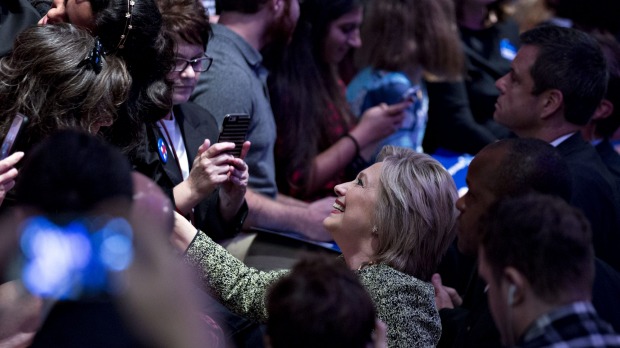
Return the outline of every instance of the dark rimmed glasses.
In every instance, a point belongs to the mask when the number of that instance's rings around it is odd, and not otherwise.
[[[178,58],[180,57],[175,58],[175,66],[173,71],[178,72],[184,72],[190,64],[192,68],[195,72],[204,72],[208,71],[211,66],[213,62],[213,58],[205,54],[203,57],[189,60],[182,58]]]

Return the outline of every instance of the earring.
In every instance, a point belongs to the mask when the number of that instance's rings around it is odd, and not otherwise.
[[[372,233],[375,234],[378,232],[378,229],[376,225],[374,225],[372,229]]]
[[[507,301],[508,306],[512,306],[514,303],[514,298],[516,290],[516,285],[512,284],[508,287]]]

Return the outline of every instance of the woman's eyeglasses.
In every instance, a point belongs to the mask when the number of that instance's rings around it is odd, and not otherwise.
[[[177,72],[181,72],[186,70],[189,64],[195,72],[204,72],[208,71],[213,62],[213,58],[208,56],[205,53],[204,57],[189,60],[182,58],[175,58],[175,66],[173,71]]]

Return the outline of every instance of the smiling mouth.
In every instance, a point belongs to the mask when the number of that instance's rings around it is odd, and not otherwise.
[[[337,200],[336,200],[334,204],[333,203],[333,208],[341,212],[344,212],[345,206],[344,204]]]

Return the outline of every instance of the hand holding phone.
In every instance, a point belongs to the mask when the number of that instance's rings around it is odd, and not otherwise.
[[[243,143],[245,142],[250,121],[250,116],[247,114],[227,114],[224,119],[219,137],[217,142],[231,142],[235,144],[235,148],[229,152],[231,154],[238,159],[241,154]]]
[[[0,148],[0,160],[4,159],[10,155],[14,144],[22,128],[24,127],[28,120],[26,116],[20,113],[16,113],[16,114],[4,140]]]
[[[408,100],[412,102],[416,102],[418,100],[422,99],[422,92],[419,86],[412,86],[403,93],[402,98],[403,102]]]

